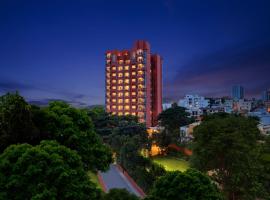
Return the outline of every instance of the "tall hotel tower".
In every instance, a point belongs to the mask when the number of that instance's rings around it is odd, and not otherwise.
[[[157,123],[157,116],[162,110],[162,61],[160,56],[156,54],[151,54],[149,42],[143,41],[136,41],[133,48],[130,50],[108,50],[106,53],[106,111],[116,115],[131,115],[138,116],[139,121],[146,124],[147,127],[155,126]]]

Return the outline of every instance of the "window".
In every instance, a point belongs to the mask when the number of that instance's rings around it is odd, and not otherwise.
[[[111,53],[107,53],[106,56],[108,58],[112,57],[111,56]]]
[[[119,77],[123,77],[123,73],[119,73],[118,76]]]
[[[123,60],[119,60],[119,64],[123,64]]]
[[[125,66],[125,70],[129,70],[129,66]]]
[[[106,106],[107,110],[110,110],[110,106],[108,105]]]
[[[112,90],[115,90],[116,88],[116,86],[112,86]]]
[[[144,92],[140,91],[138,93],[139,96],[143,96],[144,94]]]
[[[129,115],[129,112],[125,112],[125,115]]]
[[[112,93],[112,96],[116,96],[116,93]]]
[[[106,86],[106,89],[109,90],[110,90],[110,86]]]
[[[118,80],[118,84],[122,84],[123,82],[123,80]]]
[[[134,85],[132,85],[132,89],[136,89],[136,86]]]
[[[120,66],[118,67],[118,71],[120,71],[124,69],[122,68],[124,67]]]
[[[123,97],[123,93],[119,92],[121,93],[118,93],[118,97]]]
[[[136,72],[132,72],[132,75],[135,76],[136,74]]]
[[[116,80],[112,80],[112,83],[116,83]]]
[[[138,117],[144,117],[144,113],[142,112],[138,112]]]
[[[136,95],[136,92],[133,92],[131,93],[133,97],[134,96]]]
[[[112,76],[115,77],[116,75],[116,73],[113,73]]]
[[[125,86],[124,88],[125,90],[129,90],[129,86]]]
[[[110,82],[110,81],[108,80],[106,81],[109,86]]]
[[[125,79],[125,83],[128,84],[129,84],[129,79]]]
[[[132,99],[132,101],[131,99],[132,103],[136,103],[136,99]]]
[[[123,86],[118,86],[118,90],[123,90]]]
[[[112,115],[116,115],[116,112],[112,112]]]
[[[121,112],[119,112],[118,115],[121,116],[124,114]]]
[[[140,110],[144,110],[145,107],[141,105],[139,105],[138,108]]]
[[[129,110],[130,108],[127,104],[125,107],[125,110]]]
[[[139,98],[138,101],[138,103],[144,103],[144,99],[143,98]]]
[[[116,70],[116,67],[114,66],[113,65],[112,70]]]
[[[144,73],[141,69],[139,72],[138,70],[138,75],[144,75]]]
[[[125,74],[125,77],[129,77],[129,73],[127,71]]]
[[[136,108],[137,107],[133,105],[132,108],[133,109],[135,110]]]
[[[112,102],[115,103],[116,101],[116,99],[112,99]]]
[[[130,63],[130,60],[126,60],[125,63],[128,64]]]
[[[139,83],[140,82],[144,82],[144,78],[140,78],[142,77],[138,78]]]
[[[125,99],[125,103],[129,103],[129,99]]]
[[[138,56],[140,57],[137,57],[137,62],[142,62],[143,61],[143,57],[142,56]]]
[[[110,93],[109,92],[105,93],[108,95],[106,96],[110,96]]]
[[[143,89],[144,87],[144,85],[140,84],[138,86],[139,89]]]
[[[142,64],[138,64],[138,69],[143,69],[144,65]]]
[[[125,92],[125,96],[128,97],[129,96],[129,92]]]
[[[136,83],[136,79],[132,79],[133,84],[135,81]]]
[[[118,99],[118,103],[123,103],[123,99]]]
[[[134,112],[132,112],[131,115],[136,116],[136,113]]]
[[[121,104],[119,107],[118,105],[118,110],[123,110],[123,106]]]
[[[114,105],[113,104],[112,109],[116,109],[116,106]]]
[[[132,69],[136,69],[136,65],[132,65]]]

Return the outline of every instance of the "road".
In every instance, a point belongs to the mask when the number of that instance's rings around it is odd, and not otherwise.
[[[137,191],[126,177],[118,168],[115,164],[111,164],[110,167],[110,169],[106,172],[101,172],[100,174],[106,188],[106,192],[111,189],[114,188],[123,188],[127,190],[131,193],[135,194],[136,196],[141,197],[140,193]]]

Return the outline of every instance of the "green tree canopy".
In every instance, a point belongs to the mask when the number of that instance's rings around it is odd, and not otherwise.
[[[80,158],[75,151],[72,150],[53,141],[42,141],[40,145],[36,146],[32,146],[28,144],[12,145],[8,147],[0,157],[0,199],[21,200],[29,199],[36,200],[59,199],[68,200],[73,199],[84,200],[92,199],[90,200],[100,199],[100,192],[90,180],[83,168],[83,166]]]
[[[32,121],[31,108],[24,99],[17,92],[14,94],[8,93],[0,97],[0,153],[7,147],[11,144],[23,143],[26,142],[31,143],[35,143],[39,136],[39,132]]]
[[[229,199],[254,199],[262,194],[261,189],[262,189],[257,174],[259,170],[258,162],[259,156],[257,149],[257,139],[259,132],[257,128],[257,121],[253,119],[234,115],[222,114],[214,115],[208,117],[197,127],[195,129],[193,134],[194,136],[192,163],[194,167],[205,172],[208,171],[212,173],[213,179],[221,185]]]
[[[218,190],[215,184],[211,182],[210,178],[198,171],[193,169],[189,169],[184,172],[177,171],[169,172],[165,175],[161,177],[155,182],[154,186],[150,192],[149,200],[208,200],[223,200],[222,194]]]
[[[127,190],[123,189],[112,189],[107,193],[106,193],[102,199],[103,200],[139,200],[139,198],[133,194],[129,193]]]
[[[62,102],[51,102],[48,107],[43,108],[34,110],[34,120],[38,127],[48,138],[46,139],[52,139],[56,140],[61,144],[66,146],[74,150],[76,150],[81,157],[85,167],[92,170],[104,170],[108,169],[109,165],[112,161],[112,154],[110,150],[107,146],[103,144],[99,136],[95,133],[93,124],[86,111],[78,109],[72,107],[66,103]]]

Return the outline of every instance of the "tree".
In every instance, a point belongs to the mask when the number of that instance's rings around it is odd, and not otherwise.
[[[171,199],[178,200],[223,200],[222,194],[218,190],[215,184],[211,182],[210,178],[198,171],[193,169],[189,169],[185,172],[176,171],[172,172],[169,172],[165,175],[161,177],[155,182],[154,186],[150,192],[150,196],[149,199],[164,200],[173,200]]]
[[[36,143],[36,141],[39,136],[39,132],[32,121],[31,108],[24,99],[17,92],[14,94],[8,93],[0,97],[0,152],[4,152],[2,151],[11,144],[14,144],[27,142],[32,144]]]
[[[107,193],[106,193],[102,199],[103,200],[139,200],[139,198],[133,194],[129,193],[127,190],[123,189],[112,189]]]
[[[262,171],[259,173],[260,177],[259,179],[263,181],[262,182],[268,196],[270,197],[270,136],[267,136],[265,140],[262,144],[261,155],[260,157],[262,166]]]
[[[195,120],[193,118],[189,118],[189,113],[185,112],[185,108],[174,105],[174,106],[161,112],[158,118],[160,125],[164,127],[165,129],[161,132],[157,134],[154,135],[155,139],[159,146],[164,147],[166,148],[169,144],[174,143],[176,143],[180,137],[180,127],[191,123]]]
[[[256,120],[235,115],[221,114],[217,115],[208,116],[198,127],[196,127],[193,133],[194,137],[192,163],[194,167],[204,172],[210,172],[214,180],[218,182],[229,199],[254,199],[262,194],[262,185],[258,179],[258,174],[260,166],[258,165],[259,155],[256,141],[259,133]]]
[[[49,137],[45,139],[52,139],[57,141],[61,144],[66,146],[72,149],[72,150],[76,150],[81,157],[83,162],[86,169],[95,170],[104,170],[108,169],[109,165],[112,161],[112,154],[110,148],[102,143],[102,142],[98,135],[95,133],[93,124],[91,120],[88,116],[86,111],[78,109],[72,107],[66,103],[62,102],[51,102],[48,107],[38,110],[34,111],[34,120],[43,134]]]
[[[75,151],[61,145],[54,141],[42,141],[40,145],[36,146],[32,146],[28,144],[12,145],[8,147],[0,157],[0,199],[20,200],[31,199],[35,200],[50,199],[61,199],[65,200],[76,199],[84,200],[93,199],[100,199],[100,192],[90,180],[83,168],[83,165],[80,158]]]

